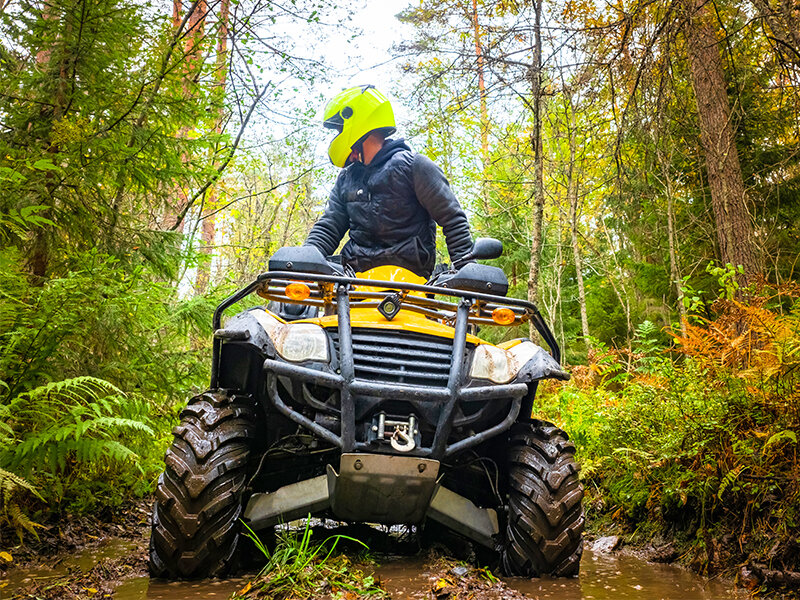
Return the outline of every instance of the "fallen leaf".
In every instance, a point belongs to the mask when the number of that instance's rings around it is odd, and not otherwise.
[[[0,553],[0,558],[4,561],[9,563],[13,562],[13,558],[11,554],[7,552],[3,551],[1,552]]]
[[[438,591],[452,584],[445,579],[438,579],[435,583],[434,585],[434,589]]]
[[[252,588],[252,583],[248,582],[242,589],[237,592],[238,595],[243,595],[249,592]]]

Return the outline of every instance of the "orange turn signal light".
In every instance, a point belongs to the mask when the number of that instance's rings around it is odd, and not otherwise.
[[[307,299],[310,295],[310,289],[307,284],[299,282],[294,282],[287,285],[284,292],[286,296],[292,300],[299,301]]]
[[[498,307],[493,310],[492,315],[492,319],[496,324],[501,325],[508,325],[513,324],[516,318],[516,315],[512,309],[505,307]]]

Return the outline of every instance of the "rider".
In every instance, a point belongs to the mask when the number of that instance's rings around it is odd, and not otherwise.
[[[407,268],[425,278],[431,275],[435,261],[436,223],[442,227],[451,261],[456,268],[467,262],[464,258],[472,248],[469,224],[441,169],[427,157],[412,151],[402,138],[394,140],[388,137],[396,131],[393,111],[389,100],[371,84],[347,89],[336,95],[325,107],[323,125],[338,132],[330,144],[328,153],[332,163],[341,170],[324,213],[308,234],[305,244],[316,246],[325,256],[333,253],[348,230],[351,235],[341,251],[343,263],[360,273],[376,266],[391,264]]]

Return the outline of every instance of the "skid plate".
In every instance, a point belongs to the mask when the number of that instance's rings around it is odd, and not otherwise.
[[[330,493],[332,510],[337,517],[345,520],[392,524],[419,523],[423,520],[431,500],[439,470],[439,461],[405,456],[353,453],[342,454],[339,474],[328,464],[328,485]]]

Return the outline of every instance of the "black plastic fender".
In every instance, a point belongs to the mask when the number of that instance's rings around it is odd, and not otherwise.
[[[535,355],[524,364],[517,374],[513,382],[534,382],[543,379],[555,379],[565,381],[569,380],[572,375],[562,370],[560,365],[549,353],[539,346],[528,341],[527,343],[532,344],[536,349]]]
[[[215,332],[216,343],[220,344],[216,378],[219,387],[247,392],[257,398],[261,397],[264,387],[263,364],[265,359],[277,357],[274,345],[263,327],[254,315],[254,311],[264,311],[264,308],[257,307],[236,315],[229,319],[225,327]]]
[[[264,328],[254,315],[255,311],[267,312],[261,307],[255,307],[238,314],[229,319],[224,328],[216,331],[214,336],[225,341],[234,341],[248,344],[256,347],[256,349],[266,357],[271,358],[275,358],[277,354],[272,341],[267,334]]]

